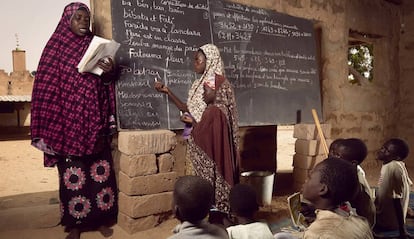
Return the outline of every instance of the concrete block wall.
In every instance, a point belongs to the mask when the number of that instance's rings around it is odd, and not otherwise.
[[[118,176],[119,194],[118,202],[119,206],[118,225],[128,233],[131,234],[152,228],[171,217],[172,213],[172,193],[175,182],[178,177],[178,173],[173,171],[175,159],[172,153],[177,143],[176,134],[168,130],[153,130],[149,131],[136,131],[120,132],[118,136],[117,149],[118,153],[114,154],[114,160],[119,163],[119,172]]]
[[[295,153],[293,157],[293,186],[295,191],[299,191],[306,180],[309,173],[314,167],[317,164],[326,158],[327,156],[323,147],[322,141],[315,124],[296,124],[294,127],[293,137],[296,138],[295,145]],[[331,124],[321,124],[321,128],[328,147],[332,143],[331,134]]]

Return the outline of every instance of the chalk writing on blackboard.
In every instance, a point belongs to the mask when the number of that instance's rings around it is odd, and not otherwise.
[[[304,122],[312,120],[311,109],[314,108],[320,111],[320,91],[318,69],[315,55],[315,40],[312,23],[308,20],[290,16],[272,11],[220,0],[210,0],[172,1],[158,0],[146,1],[112,0],[111,4],[112,8],[113,38],[122,44],[116,59],[121,69],[120,77],[117,83],[117,113],[120,129],[149,129],[162,128],[175,129],[183,127],[183,123],[179,121],[179,112],[164,94],[156,92],[153,87],[154,78],[160,80],[172,90],[182,101],[186,101],[188,90],[197,75],[192,71],[194,54],[202,44],[213,43],[219,47],[224,61],[226,76],[234,86],[240,119],[240,125],[271,125],[285,123],[295,123],[297,119],[297,112],[302,112],[301,118]]]
[[[121,0],[123,1],[112,1],[113,37],[122,43],[117,61],[121,67],[120,78],[117,82],[117,107],[119,124],[121,129],[181,128],[183,124],[179,120],[178,110],[169,102],[166,95],[156,92],[153,87],[154,78],[160,80],[176,93],[182,100],[186,100],[188,89],[196,76],[192,70],[192,59],[199,46],[209,42],[211,38],[207,1],[162,1],[158,0],[148,1],[135,1]]]
[[[315,55],[315,42],[312,23],[307,20],[298,18],[268,10],[256,8],[240,4],[217,0],[211,2],[210,13],[212,21],[212,31],[214,43],[219,46],[224,60],[226,75],[230,80],[235,88],[241,125],[268,125],[284,123],[295,123],[297,119],[296,111],[303,111],[302,120],[311,120],[311,108],[320,108],[320,95],[318,70]]]

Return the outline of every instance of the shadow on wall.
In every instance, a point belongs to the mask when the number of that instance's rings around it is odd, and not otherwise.
[[[276,162],[277,141],[276,140],[277,126],[271,126],[240,127],[240,145],[241,167],[241,171],[267,171],[276,172],[277,167]]]

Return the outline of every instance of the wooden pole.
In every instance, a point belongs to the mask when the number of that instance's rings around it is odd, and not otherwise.
[[[329,150],[322,130],[321,127],[316,110],[314,109],[312,109],[312,113],[318,132],[318,133],[320,137],[321,143],[322,143],[326,158],[327,157],[328,157]]]

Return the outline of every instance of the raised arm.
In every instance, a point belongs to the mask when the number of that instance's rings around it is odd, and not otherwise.
[[[188,112],[188,109],[187,104],[183,103],[169,88],[160,82],[158,81],[157,80],[154,84],[154,88],[159,92],[167,94],[169,98],[170,98],[180,111],[184,112]]]

